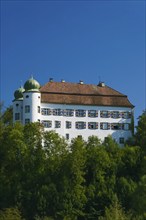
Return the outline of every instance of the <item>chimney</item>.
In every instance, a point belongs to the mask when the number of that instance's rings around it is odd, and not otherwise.
[[[81,80],[80,79],[79,84],[83,84],[85,83]]]
[[[99,82],[98,86],[103,87],[105,87],[105,83],[103,82]]]

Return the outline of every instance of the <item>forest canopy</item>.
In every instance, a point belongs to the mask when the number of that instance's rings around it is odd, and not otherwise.
[[[132,139],[127,142],[124,147],[120,147],[110,136],[102,143],[98,137],[91,136],[86,143],[82,138],[74,138],[70,144],[63,138],[53,131],[46,132],[39,123],[31,123],[24,126],[18,123],[13,125],[10,120],[11,111],[5,113],[4,121],[1,116],[0,143],[0,220],[56,220],[114,220],[146,220],[146,111],[139,118],[138,125],[136,128],[136,132]]]

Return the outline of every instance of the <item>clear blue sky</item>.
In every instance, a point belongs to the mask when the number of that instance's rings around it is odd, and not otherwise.
[[[12,103],[14,91],[23,83],[29,78],[31,74],[43,85],[52,77],[56,81],[63,79],[69,82],[77,82],[81,80],[88,84],[98,84],[99,80],[103,81],[109,86],[127,95],[132,103],[135,107],[135,117],[137,118],[145,108],[145,25],[145,1],[141,0],[133,1],[118,0],[112,1],[21,1],[1,1],[1,98],[7,107]]]

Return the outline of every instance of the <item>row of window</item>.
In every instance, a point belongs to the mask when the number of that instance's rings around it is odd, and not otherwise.
[[[127,123],[111,123],[104,122],[100,123],[100,129],[105,130],[110,130],[108,129],[115,130],[129,130],[130,128],[129,124]],[[75,128],[78,129],[86,129],[88,125],[88,129],[90,129],[94,130],[99,128],[99,123],[95,122],[88,122],[88,123],[80,121],[76,121],[78,122],[75,122]],[[52,121],[48,120],[44,120],[43,122],[42,120],[42,124],[43,124],[45,128],[51,128],[52,126]],[[66,121],[66,129],[68,129],[72,128],[72,122],[70,121]],[[61,128],[61,121],[55,121],[55,123],[54,127],[57,128]]]
[[[47,115],[64,116],[74,116],[74,109],[64,109],[66,110],[58,109],[42,108],[41,110],[41,114],[43,115]],[[100,117],[103,118],[124,118],[126,119],[131,118],[131,112],[126,111],[128,112],[111,111],[100,111]],[[78,109],[79,110],[75,110],[75,116],[78,117],[86,117],[86,110]],[[98,110],[88,110],[88,117],[98,117]]]
[[[74,116],[74,109],[68,109],[62,110],[63,109],[58,109],[42,108],[41,110],[39,105],[38,107],[38,113],[42,112],[40,113],[43,115],[48,115],[61,116],[65,116],[70,117]],[[100,111],[100,117],[103,118],[122,118],[126,119],[131,118],[131,112],[126,111],[128,112],[111,111]],[[75,110],[75,116],[78,117],[86,117],[86,110],[78,109],[79,110]],[[98,117],[98,110],[88,110],[88,117],[92,117],[93,118]],[[30,105],[26,105],[25,108],[25,113],[30,113]]]

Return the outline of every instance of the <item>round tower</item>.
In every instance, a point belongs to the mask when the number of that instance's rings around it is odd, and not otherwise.
[[[35,122],[40,121],[40,110],[41,98],[41,94],[39,90],[40,88],[40,84],[32,77],[26,81],[24,85],[25,92],[23,94],[23,124],[25,124],[31,122]]]
[[[13,122],[17,122],[18,121],[22,123],[23,121],[23,95],[24,89],[21,85],[21,87],[17,89],[14,93],[15,100],[14,98],[13,103]]]

